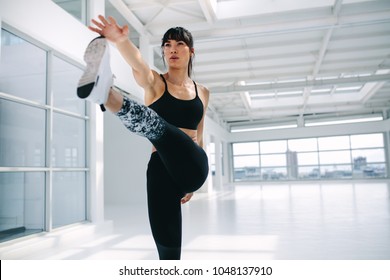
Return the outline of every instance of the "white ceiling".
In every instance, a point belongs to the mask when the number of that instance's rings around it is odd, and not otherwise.
[[[135,41],[139,35],[148,36],[155,49],[155,66],[162,72],[166,71],[162,63],[160,46],[161,38],[167,29],[174,26],[182,26],[191,31],[195,39],[195,58],[193,79],[207,86],[211,92],[209,116],[228,128],[296,123],[300,125],[313,120],[354,117],[387,113],[390,105],[390,0],[218,0],[106,0],[107,4],[106,14],[111,15],[128,24],[134,29],[132,36]]]

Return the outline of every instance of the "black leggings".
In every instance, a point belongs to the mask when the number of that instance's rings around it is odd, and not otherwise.
[[[117,114],[125,126],[131,131],[146,138],[153,144],[157,151],[152,154],[148,165],[147,176],[147,188],[149,217],[153,236],[158,250],[160,259],[180,259],[182,227],[181,226],[181,209],[180,200],[187,193],[193,192],[200,188],[207,178],[209,169],[207,156],[204,150],[182,131],[176,127],[168,123],[158,115],[155,111],[128,98],[124,97],[122,108]]]

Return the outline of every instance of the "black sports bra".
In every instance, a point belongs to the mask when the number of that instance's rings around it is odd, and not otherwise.
[[[195,82],[194,82],[196,94],[196,98],[189,100],[185,100],[179,99],[171,95],[168,91],[167,83],[165,79],[161,73],[160,75],[164,82],[165,86],[165,90],[163,94],[159,99],[152,103],[149,107],[158,113],[164,120],[173,125],[180,128],[184,128],[189,129],[196,130],[203,116],[204,107],[202,102],[198,95],[197,86]]]

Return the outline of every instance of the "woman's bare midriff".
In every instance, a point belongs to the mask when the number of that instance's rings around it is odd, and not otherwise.
[[[195,142],[197,142],[197,130],[188,129],[184,128],[178,128],[181,130],[186,134]],[[154,151],[155,153],[156,149],[153,145],[152,150],[153,153]]]

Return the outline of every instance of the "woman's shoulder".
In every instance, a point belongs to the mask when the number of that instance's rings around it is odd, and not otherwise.
[[[158,92],[162,89],[160,88],[164,88],[165,86],[163,78],[160,76],[164,75],[157,72],[157,71],[152,69],[153,77],[154,77],[153,82],[151,85],[151,87],[152,87]]]
[[[164,91],[165,87],[164,83],[160,75],[161,74],[154,70],[151,70],[153,74],[154,80],[153,78],[153,82],[149,87],[144,89],[145,95],[145,103],[147,106],[151,104],[157,100],[161,97]]]
[[[208,98],[210,93],[208,88],[204,85],[196,82],[197,88],[198,88],[198,92],[203,94],[204,96]]]
[[[208,105],[209,97],[210,93],[208,88],[202,84],[200,84],[196,82],[199,98],[201,99],[205,107],[209,106]]]
[[[155,78],[156,79],[157,77],[157,80],[161,80],[161,76],[162,74],[157,72],[157,71],[153,69],[151,70],[153,74],[153,75]]]

